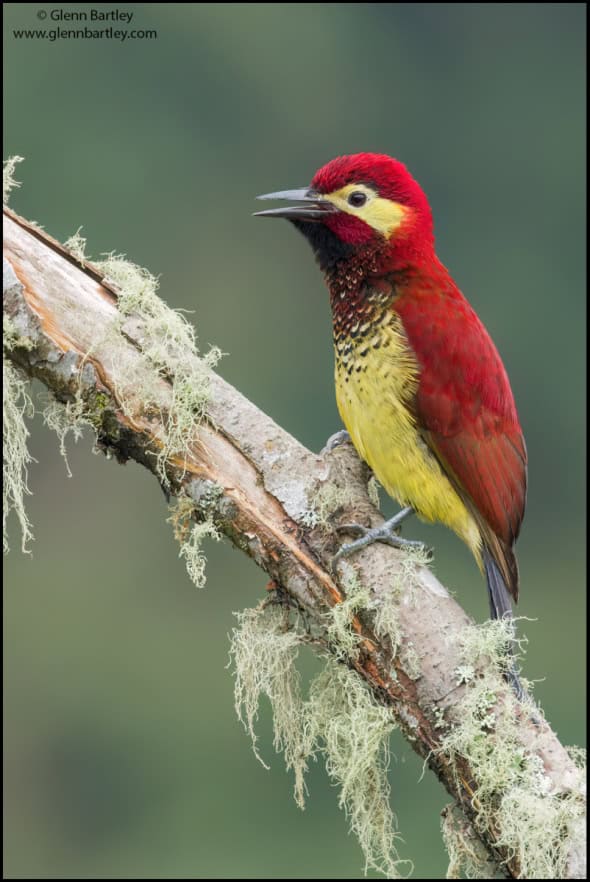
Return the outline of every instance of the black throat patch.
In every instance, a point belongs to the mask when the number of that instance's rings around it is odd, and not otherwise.
[[[344,242],[321,222],[313,222],[297,220],[292,220],[293,225],[305,236],[311,245],[320,268],[326,275],[330,275],[337,264],[352,257],[355,251],[354,247]]]

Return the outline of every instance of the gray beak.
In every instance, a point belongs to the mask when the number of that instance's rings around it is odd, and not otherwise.
[[[307,188],[283,191],[261,195],[255,198],[263,200],[288,200],[292,202],[299,202],[304,204],[288,206],[256,212],[254,216],[285,218],[293,220],[320,221],[328,214],[335,213],[339,210],[330,202],[324,199],[322,195]]]

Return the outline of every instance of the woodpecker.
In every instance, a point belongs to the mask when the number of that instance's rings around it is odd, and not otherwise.
[[[519,593],[519,574],[514,548],[524,515],[527,483],[527,453],[510,384],[498,352],[483,324],[436,255],[432,214],[426,195],[402,162],[383,154],[364,153],[338,157],[318,170],[308,188],[271,193],[257,198],[290,201],[288,206],[257,212],[257,216],[287,218],[308,239],[327,284],[332,311],[337,407],[354,447],[387,492],[403,506],[402,511],[380,527],[368,530],[356,525],[353,531],[362,536],[342,548],[337,558],[378,540],[400,547],[412,542],[399,536],[400,523],[412,512],[427,522],[440,522],[451,528],[468,545],[486,579],[492,618],[510,618]],[[519,694],[522,691],[515,672],[511,677]]]

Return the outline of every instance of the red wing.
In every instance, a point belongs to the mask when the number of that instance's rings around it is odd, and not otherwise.
[[[475,313],[447,276],[445,285],[434,285],[420,297],[400,297],[394,307],[401,316],[409,342],[419,362],[419,381],[414,404],[415,416],[426,441],[461,496],[482,522],[510,549],[517,536],[524,514],[526,491],[526,450],[507,375],[495,346]]]
[[[526,497],[526,451],[522,434],[513,428],[506,430],[497,425],[496,419],[488,413],[482,413],[476,424],[451,435],[446,435],[428,428],[428,410],[430,403],[427,398],[418,395],[418,405],[421,422],[426,430],[424,434],[425,439],[441,463],[447,475],[463,498],[468,497],[481,517],[489,526],[495,535],[510,547],[518,536],[524,513]]]

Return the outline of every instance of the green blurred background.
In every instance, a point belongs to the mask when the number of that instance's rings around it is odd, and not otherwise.
[[[13,28],[40,26],[36,11],[57,6],[5,5],[5,155],[24,155],[11,205],[62,240],[82,225],[90,253],[121,251],[161,276],[163,297],[173,306],[193,310],[202,346],[215,343],[227,353],[219,372],[314,451],[340,426],[333,391],[330,321],[326,292],[307,245],[289,226],[252,220],[254,194],[307,184],[316,168],[339,153],[367,150],[391,153],[406,162],[428,193],[434,209],[439,254],[488,326],[508,367],[531,455],[528,511],[518,548],[522,579],[521,612],[529,642],[525,671],[564,742],[584,743],[584,251],[585,233],[584,4],[344,4],[128,4],[95,8],[134,11],[132,27],[157,30],[155,41],[16,40]],[[292,783],[272,750],[268,707],[262,708],[261,751],[273,768],[263,771],[234,715],[227,652],[234,611],[253,604],[264,594],[265,575],[227,544],[209,547],[208,585],[199,593],[185,575],[157,483],[133,463],[123,468],[91,453],[91,437],[69,450],[73,478],[68,479],[54,439],[37,419],[32,431],[29,511],[36,530],[32,556],[21,556],[16,529],[5,568],[5,878],[361,878],[363,860],[321,766],[311,769],[309,808],[301,814],[291,799]],[[400,854],[414,860],[416,877],[439,878],[446,870],[438,813],[449,798],[429,773],[419,782],[421,765],[400,737],[393,740],[392,799],[404,840]],[[436,546],[436,572],[478,621],[487,617],[486,591],[466,548],[445,529],[412,524],[412,534]],[[90,3],[58,8],[88,11]]]

